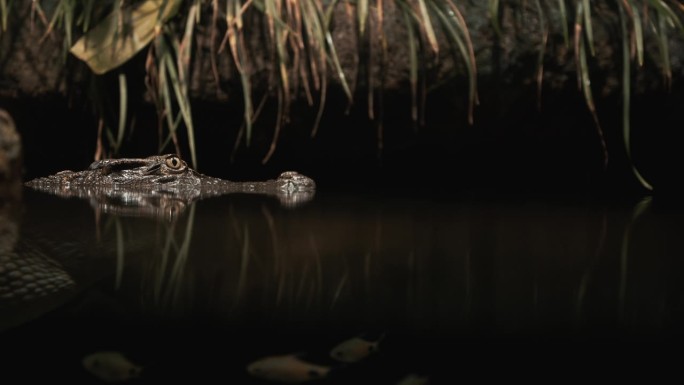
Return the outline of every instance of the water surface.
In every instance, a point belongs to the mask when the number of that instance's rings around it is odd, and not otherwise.
[[[359,383],[394,384],[410,372],[429,376],[432,383],[455,383],[459,380],[506,379],[513,375],[583,373],[597,367],[610,371],[606,356],[621,366],[659,356],[660,348],[643,349],[637,342],[681,343],[684,314],[684,211],[648,198],[613,203],[542,199],[493,200],[390,194],[338,194],[319,190],[313,200],[295,208],[284,207],[273,197],[235,194],[203,200],[176,209],[174,216],[156,217],[109,214],[92,208],[87,200],[66,199],[26,190],[20,203],[5,205],[0,287],[0,336],[3,367],[25,379],[59,378],[79,383],[99,382],[80,365],[84,355],[103,350],[120,351],[145,369],[133,383],[267,383],[246,373],[247,364],[268,355],[298,353],[330,365],[328,350],[345,339],[366,333],[384,335],[378,352],[356,364],[342,367],[322,383]],[[7,295],[28,282],[10,271],[28,266],[54,278],[51,288],[35,296]]]

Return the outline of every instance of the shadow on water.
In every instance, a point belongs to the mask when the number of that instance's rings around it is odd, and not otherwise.
[[[27,380],[42,377],[99,383],[87,365],[103,365],[89,354],[118,351],[137,366],[132,383],[180,381],[223,383],[267,383],[246,367],[263,357],[277,357],[263,365],[314,363],[323,367],[319,373],[307,366],[301,381],[324,377],[321,383],[359,383],[398,384],[404,376],[429,377],[431,383],[453,383],[454,379],[495,379],[530,370],[538,374],[576,368],[575,359],[600,359],[605,353],[628,362],[638,356],[624,342],[681,342],[684,305],[683,255],[684,213],[643,200],[632,205],[543,201],[493,202],[316,193],[315,199],[297,208],[284,207],[271,197],[237,194],[192,202],[178,214],[152,217],[120,210],[94,211],[87,202],[25,190],[21,210],[6,204],[2,212],[3,237],[0,259],[0,317],[2,365]],[[340,363],[329,356],[332,348],[358,335],[372,353],[355,363]],[[128,372],[99,379],[126,380],[133,364],[107,353],[98,359]],[[592,342],[611,342],[590,348]]]

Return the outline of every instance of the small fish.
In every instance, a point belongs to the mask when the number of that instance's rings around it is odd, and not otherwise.
[[[414,374],[409,374],[400,380],[396,385],[427,385],[429,382],[429,377],[425,376],[422,376]]]
[[[114,351],[101,351],[85,356],[82,361],[82,364],[85,369],[92,374],[102,380],[110,383],[126,381],[135,378],[139,377],[143,367],[136,365],[131,362],[121,353]]]
[[[298,383],[325,378],[333,368],[329,366],[319,365],[304,361],[296,354],[290,354],[286,355],[278,355],[265,357],[251,363],[247,367],[247,371],[253,376],[264,379],[288,383]]]
[[[353,337],[337,345],[331,350],[330,355],[332,358],[338,361],[348,363],[354,363],[362,360],[379,350],[379,344],[386,334],[383,333],[380,337],[375,340],[370,340],[360,337]]]

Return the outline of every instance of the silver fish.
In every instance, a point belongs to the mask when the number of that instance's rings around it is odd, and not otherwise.
[[[139,377],[142,371],[142,367],[132,363],[129,359],[119,352],[113,351],[101,351],[85,356],[82,361],[83,367],[89,372],[103,381],[110,383],[120,382]]]
[[[298,383],[325,378],[333,368],[329,366],[319,365],[304,361],[297,354],[289,354],[287,355],[280,355],[268,356],[253,362],[247,366],[247,371],[252,375],[259,378],[287,383]]]
[[[379,344],[384,337],[384,333],[376,340],[370,341],[361,337],[353,337],[339,344],[332,349],[330,353],[331,358],[344,363],[354,363],[362,360],[379,350]]]
[[[427,385],[429,382],[429,377],[427,376],[423,376],[415,374],[408,374],[408,375],[402,378],[396,385]]]

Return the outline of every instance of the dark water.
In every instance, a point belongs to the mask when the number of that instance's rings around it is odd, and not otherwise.
[[[175,220],[111,215],[93,210],[86,200],[65,199],[25,190],[20,208],[5,209],[4,238],[19,234],[11,243],[14,253],[6,250],[0,286],[15,288],[7,271],[22,259],[68,282],[42,298],[0,301],[0,384],[59,378],[70,383],[101,383],[80,364],[84,356],[99,351],[119,351],[144,368],[141,376],[130,383],[270,383],[248,375],[246,365],[264,356],[294,353],[326,365],[335,363],[327,355],[332,347],[356,335],[383,335],[378,352],[357,363],[337,367],[323,383],[397,384],[406,374],[428,375],[432,384],[482,380],[585,378],[597,370],[615,379],[658,359],[657,374],[670,367],[669,347],[681,349],[684,314],[684,210],[647,198],[616,203],[539,199],[480,200],[423,196],[341,194],[319,191],[312,201],[293,209],[281,206],[276,199],[252,195],[233,195],[199,201],[186,207]]]

